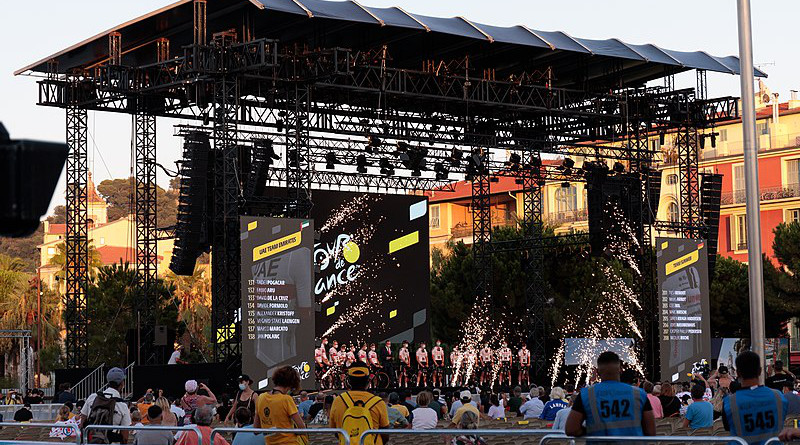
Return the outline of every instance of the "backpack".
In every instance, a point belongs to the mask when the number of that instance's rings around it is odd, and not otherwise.
[[[342,429],[349,433],[351,443],[358,443],[361,434],[365,431],[371,429],[376,429],[370,410],[383,400],[380,397],[374,396],[366,402],[360,401],[354,401],[349,392],[344,392],[341,396],[346,408],[344,412],[342,424]],[[375,445],[376,441],[375,434],[365,438],[364,445]],[[344,445],[343,437],[340,441],[340,445]]]
[[[96,393],[96,397],[93,402],[87,420],[86,425],[113,425],[113,418],[117,402],[122,400],[120,398],[108,396],[102,390]],[[88,443],[95,444],[105,444],[110,443],[109,434],[111,430],[90,430],[87,437]]]

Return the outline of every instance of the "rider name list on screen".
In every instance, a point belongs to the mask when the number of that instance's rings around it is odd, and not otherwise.
[[[658,266],[660,315],[661,365],[662,380],[675,381],[690,373],[694,363],[703,359],[709,360],[711,351],[708,287],[708,255],[705,240],[699,240],[672,238],[657,238],[657,260]]]
[[[241,221],[242,261],[242,304],[243,370],[250,375],[269,377],[274,370],[281,366],[289,365],[298,370],[302,380],[314,378],[311,370],[314,335],[313,280],[312,252],[314,240],[313,224],[311,220],[299,219],[286,219],[242,216]],[[257,382],[258,389],[269,386],[269,378]]]

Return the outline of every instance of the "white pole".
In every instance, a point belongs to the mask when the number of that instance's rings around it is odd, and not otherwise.
[[[744,166],[746,194],[746,211],[749,283],[750,320],[751,326],[751,350],[764,359],[764,310],[763,277],[760,213],[760,196],[758,174],[758,150],[755,131],[756,127],[754,95],[754,81],[750,0],[737,0],[738,8],[738,18],[741,92],[742,102],[742,114]]]

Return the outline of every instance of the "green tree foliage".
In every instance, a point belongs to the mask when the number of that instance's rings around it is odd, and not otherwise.
[[[710,303],[712,336],[717,337],[749,337],[750,330],[749,313],[750,308],[748,287],[749,283],[747,265],[734,259],[718,256],[714,276],[710,289]],[[775,267],[765,255],[762,259],[764,274],[765,324],[766,337],[770,338],[786,336],[786,331],[783,322],[800,315],[800,293],[792,276]]]
[[[0,329],[22,329],[31,330],[33,334],[32,344],[36,345],[38,341],[37,317],[41,308],[43,344],[50,346],[56,356],[60,355],[58,344],[60,331],[62,327],[59,304],[60,299],[57,293],[45,287],[42,288],[41,307],[37,297],[37,290],[36,276],[25,271],[25,262],[20,259],[0,254]],[[0,339],[0,353],[14,353],[18,350],[14,339]],[[44,367],[43,372],[51,369]],[[53,362],[59,361],[55,358]]]
[[[134,309],[134,302],[141,297],[135,285],[136,271],[127,265],[118,264],[99,268],[93,283],[88,286],[86,294],[90,320],[88,329],[90,366],[96,366],[103,363],[121,366],[126,365],[133,360],[135,351],[127,351],[126,340],[129,330],[135,330],[137,319]],[[159,280],[157,284],[157,300],[154,308],[157,324],[165,325],[169,328],[177,328],[178,311],[172,300],[172,289]]]
[[[0,237],[0,251],[9,256],[19,258],[24,264],[24,271],[30,273],[35,273],[40,258],[37,246],[42,243],[44,231],[43,224],[40,224],[36,231],[30,236],[19,238]]]
[[[792,272],[793,276],[796,280],[800,280],[800,223],[796,222],[790,223],[781,223],[773,231],[775,236],[772,247],[776,258]]]
[[[48,222],[55,224],[64,224],[66,221],[66,207],[63,205],[59,205],[53,208],[53,215],[47,217]]]
[[[113,221],[131,214],[134,210],[133,201],[135,198],[134,181],[132,177],[125,179],[119,179],[105,180],[97,185],[97,189],[100,194],[108,204],[108,217],[109,221]],[[178,192],[176,187],[172,187],[174,181],[170,181],[170,186],[169,190],[165,190],[158,185],[156,190],[158,214],[157,215],[157,227],[167,227],[175,224],[177,213],[177,202]]]
[[[567,316],[576,319],[592,315],[575,309],[588,307],[595,301],[599,292],[612,286],[602,272],[603,266],[608,267],[623,278],[629,286],[634,279],[620,264],[590,257],[585,246],[572,246],[560,240],[549,245],[544,262],[544,282],[533,284],[545,287],[548,300],[542,315],[547,322],[549,335],[556,337]],[[430,285],[433,335],[449,344],[455,344],[458,340],[462,320],[466,319],[475,301],[475,266],[471,247],[461,242],[451,243],[447,245],[447,255],[434,252],[433,256]],[[505,315],[506,322],[518,325],[517,333],[523,334],[526,309],[525,288],[530,281],[526,266],[525,252],[511,252],[498,252],[492,256],[493,278],[493,305],[496,312]],[[522,235],[517,227],[498,227],[493,230],[493,239],[497,241],[519,239]],[[552,235],[552,229],[545,230],[545,236]],[[509,339],[514,342],[521,339]]]

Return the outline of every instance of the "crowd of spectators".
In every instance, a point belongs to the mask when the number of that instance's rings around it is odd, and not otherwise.
[[[414,395],[407,388],[389,392],[368,391],[369,368],[356,364],[348,370],[349,391],[335,390],[311,394],[300,390],[300,377],[292,367],[279,368],[271,377],[273,389],[259,394],[251,387],[253,380],[247,375],[238,376],[238,390],[234,397],[218,397],[206,384],[192,380],[185,382],[183,395],[168,399],[161,390],[149,390],[137,400],[125,401],[120,393],[126,375],[121,368],[112,368],[107,375],[108,386],[101,393],[91,394],[85,401],[76,399],[68,384],[61,385],[52,402],[62,404],[54,421],[61,426],[53,428],[50,436],[65,438],[73,434],[72,428],[103,422],[116,426],[193,426],[201,431],[203,444],[209,445],[211,425],[245,428],[271,428],[344,427],[353,407],[365,409],[371,418],[362,428],[406,428],[420,430],[442,428],[477,429],[483,421],[507,421],[510,425],[537,419],[553,429],[576,433],[575,419],[579,419],[583,428],[590,421],[592,397],[585,390],[601,386],[577,387],[570,383],[549,388],[533,384],[526,393],[518,386],[507,392],[465,388],[455,391],[422,391]],[[731,396],[744,387],[754,388],[752,375],[736,377],[733,369],[721,366],[712,372],[692,374],[688,382],[652,382],[641,379],[629,372],[598,374],[603,383],[623,384],[641,393],[642,434],[650,434],[646,419],[675,418],[683,428],[704,430],[720,420],[728,430]],[[199,445],[196,434],[190,431],[132,430],[113,430],[89,433],[105,441],[140,444]],[[769,370],[765,388],[774,388],[786,404],[782,415],[800,415],[800,398],[795,389],[797,379],[778,361]],[[32,406],[43,402],[43,392],[31,389],[23,396],[11,390],[2,398],[5,404],[21,406],[14,412],[14,421],[28,422],[34,419]],[[235,434],[232,445],[277,444],[296,444],[298,435],[290,433],[266,436],[249,432]],[[484,438],[467,434],[450,438],[453,445],[484,444]],[[214,445],[227,445],[228,441],[221,435],[215,435]],[[376,438],[373,444],[383,445],[388,438]]]

